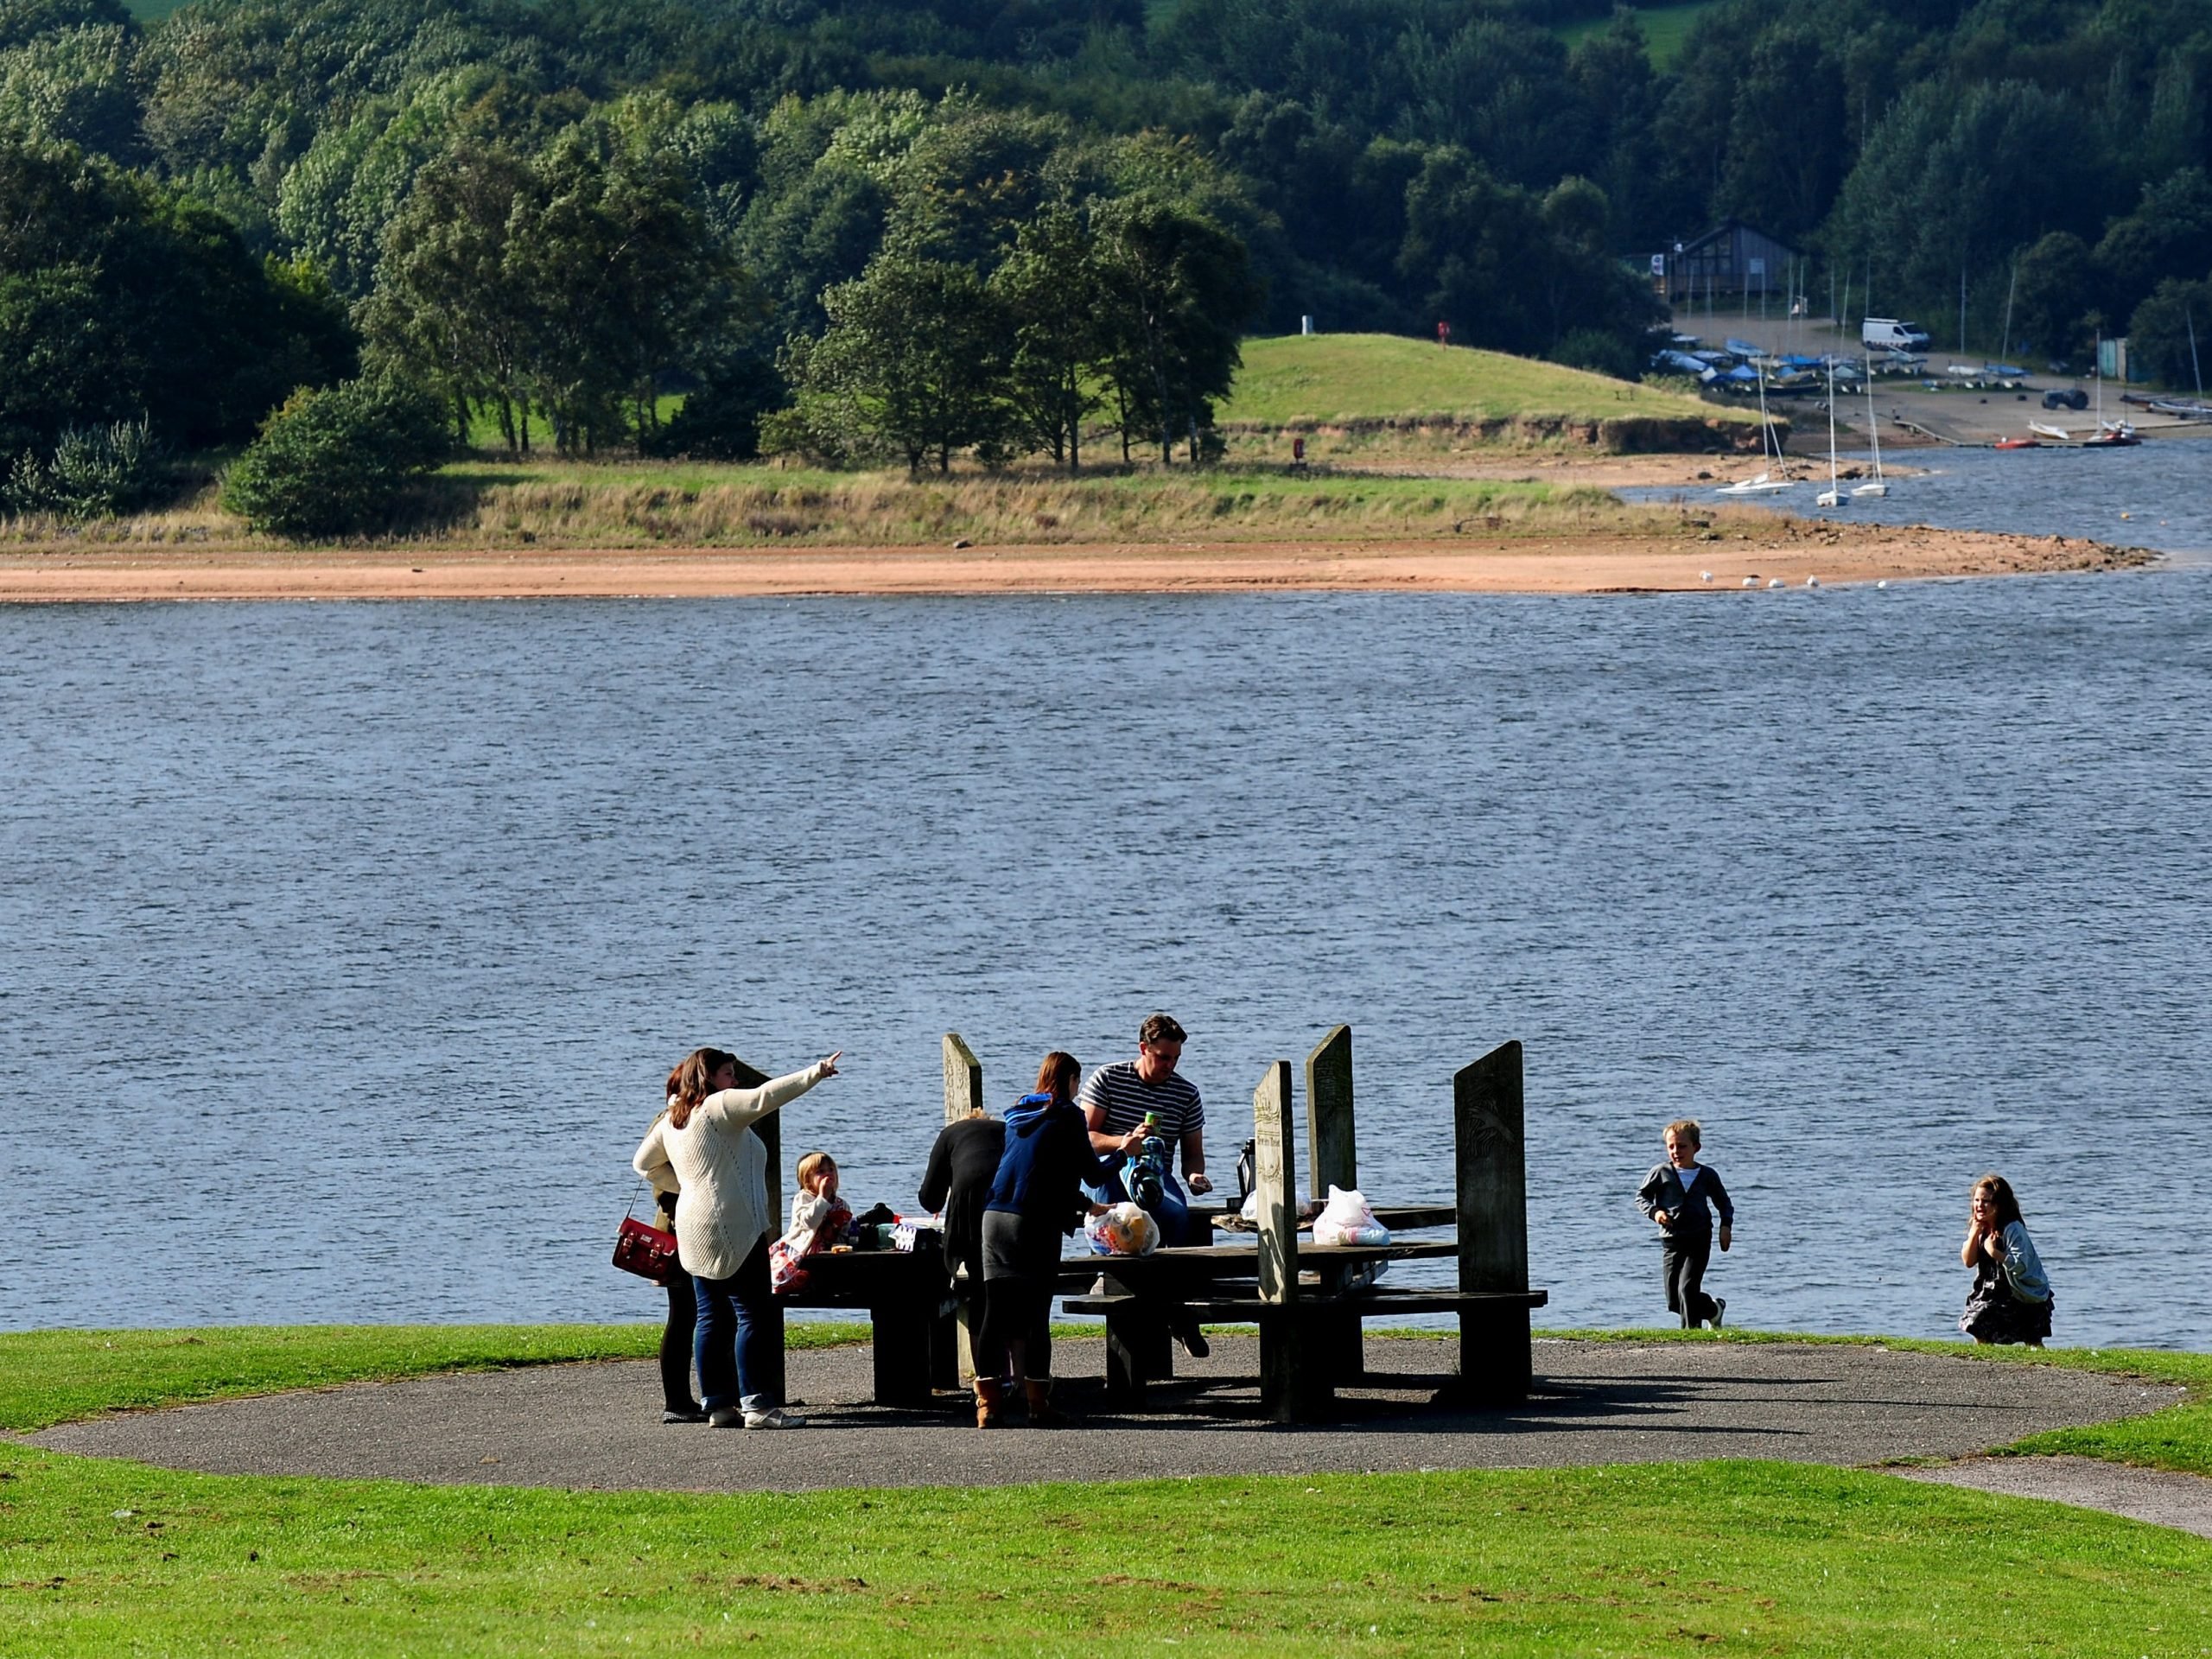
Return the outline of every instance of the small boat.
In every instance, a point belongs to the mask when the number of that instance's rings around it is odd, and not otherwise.
[[[2031,420],[2028,423],[2031,432],[2061,443],[2072,442],[2072,435],[2066,429]]]
[[[1773,470],[1782,465],[1783,458],[1779,444],[1775,441],[1766,408],[1765,379],[1763,375],[1758,378],[1759,399],[1762,434],[1762,456],[1768,465],[1755,477],[1718,487],[1716,493],[1723,496],[1743,497],[1777,493],[1796,487],[1793,480],[1773,478]]]
[[[1754,477],[1718,487],[1715,493],[1725,496],[1743,496],[1773,493],[1795,488],[1793,480],[1772,479],[1769,473],[1763,472]]]
[[[1834,402],[1835,385],[1834,370],[1832,365],[1828,371],[1828,416],[1830,448],[1831,481],[1828,489],[1816,495],[1815,503],[1818,507],[1832,509],[1840,506],[1843,498],[1839,480]]]
[[[2081,440],[2080,446],[2092,448],[2127,447],[2140,445],[2142,439],[2130,423],[2103,423],[2099,431]]]
[[[2035,436],[2022,437],[2009,437],[1995,441],[1992,446],[1994,449],[2004,450],[2029,449],[2044,447],[2042,440]]]
[[[2101,448],[2132,447],[2142,442],[2132,423],[2123,419],[2116,422],[2105,420],[2101,413],[2102,367],[2101,337],[2100,333],[2097,337],[2096,356],[2099,370],[2096,378],[2094,408],[2098,429],[2080,441],[2080,447]]]
[[[1878,424],[1875,412],[1872,386],[1874,365],[1870,356],[1866,366],[1866,391],[1868,412],[1868,428],[1874,476],[1872,480],[1857,486],[1852,493],[1853,496],[1874,499],[1887,498],[1890,487],[1883,475],[1879,448]]]

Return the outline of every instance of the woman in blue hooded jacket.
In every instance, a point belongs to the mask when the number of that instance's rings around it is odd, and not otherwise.
[[[1102,1211],[1083,1191],[1105,1176],[1105,1167],[1091,1151],[1088,1125],[1073,1103],[1082,1070],[1075,1057],[1056,1050],[1044,1058],[1033,1092],[1022,1097],[1005,1115],[1005,1147],[982,1215],[983,1314],[976,1347],[978,1427],[997,1425],[1010,1378],[1026,1396],[1032,1427],[1055,1427],[1067,1421],[1050,1402],[1050,1313],[1064,1239],[1084,1217]]]

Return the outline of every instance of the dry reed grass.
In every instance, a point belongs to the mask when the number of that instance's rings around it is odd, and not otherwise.
[[[1039,471],[955,473],[944,477],[627,463],[541,467],[476,464],[431,480],[387,534],[364,541],[402,545],[594,547],[927,544],[945,542],[1041,544],[1422,537],[1472,531],[1505,537],[1636,529],[1657,523],[1650,509],[1626,507],[1601,489],[1554,489],[1542,484],[1242,470],[1144,469],[1071,477]],[[220,548],[276,547],[221,510],[212,488],[172,511],[76,526],[30,519],[0,523],[0,543],[28,547],[203,544]]]

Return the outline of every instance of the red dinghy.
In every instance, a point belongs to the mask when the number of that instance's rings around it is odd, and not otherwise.
[[[2012,437],[1995,441],[1992,448],[2001,450],[2024,449],[2044,447],[2039,440],[2032,437]]]

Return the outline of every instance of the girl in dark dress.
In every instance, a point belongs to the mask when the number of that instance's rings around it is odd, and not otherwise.
[[[1959,1323],[1961,1330],[1980,1344],[2020,1344],[2040,1348],[2051,1332],[2053,1300],[2049,1281],[2024,1225],[2016,1196],[2004,1177],[1987,1173],[1974,1183],[1971,1194],[1969,1230],[1961,1251],[1961,1263],[1975,1268],[1975,1281]]]

